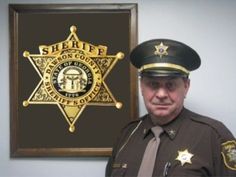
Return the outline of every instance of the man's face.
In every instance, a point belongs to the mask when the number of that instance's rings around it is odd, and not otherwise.
[[[189,79],[178,77],[142,77],[141,80],[141,90],[147,110],[153,119],[159,119],[158,122],[164,124],[169,122],[175,118],[180,112],[183,107],[183,105],[184,99],[188,91],[190,84],[190,83]]]

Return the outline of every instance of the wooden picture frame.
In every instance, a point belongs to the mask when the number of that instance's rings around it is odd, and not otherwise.
[[[112,147],[122,127],[130,121],[138,118],[138,95],[137,70],[129,63],[129,52],[137,43],[137,4],[9,4],[10,51],[10,129],[11,157],[27,157],[52,156],[56,157],[89,156],[109,156],[112,151]],[[61,88],[59,96],[53,96],[47,86],[47,73],[49,73],[51,87],[55,94],[55,84],[60,85],[62,74],[70,69],[71,73],[76,64],[74,51],[80,51],[80,65],[88,68],[81,72],[86,75],[87,86],[80,89],[77,95],[72,90],[62,91],[65,86]],[[89,59],[91,65],[81,62],[84,55]],[[73,53],[73,58],[62,60],[58,59],[71,56],[64,51]],[[50,68],[52,61],[64,61]],[[98,95],[107,95],[107,100],[103,102],[105,96],[98,99]],[[90,74],[93,79],[89,88],[88,84]],[[71,60],[73,67],[67,68]],[[74,88],[72,80],[69,87]],[[94,82],[98,82],[98,88],[95,87]],[[82,69],[73,70],[73,74]],[[58,69],[57,78],[53,79]],[[100,62],[101,57],[106,63]],[[108,59],[115,63],[109,64]],[[110,96],[110,103],[107,101]],[[88,58],[87,53],[91,54]]]

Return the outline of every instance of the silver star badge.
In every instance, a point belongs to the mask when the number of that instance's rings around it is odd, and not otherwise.
[[[181,162],[181,166],[182,166],[186,163],[192,164],[191,159],[194,155],[191,153],[187,151],[189,150],[185,149],[184,151],[178,151],[178,155],[176,159],[174,160],[177,160]]]

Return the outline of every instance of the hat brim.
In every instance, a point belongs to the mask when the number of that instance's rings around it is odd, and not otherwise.
[[[153,77],[188,77],[188,74],[185,73],[177,70],[166,70],[166,68],[164,69],[157,68],[159,69],[151,68],[153,69],[149,69],[143,70],[144,71],[140,72],[140,76]]]

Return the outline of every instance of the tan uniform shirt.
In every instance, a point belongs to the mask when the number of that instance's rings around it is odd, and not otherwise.
[[[164,129],[164,133],[160,136],[161,142],[157,154],[153,176],[154,177],[160,177],[164,176],[179,177],[185,176],[192,177],[209,176],[220,177],[229,176],[236,177],[236,143],[235,139],[228,129],[221,122],[194,113],[184,108],[178,117],[170,123],[162,127]],[[153,136],[153,135],[150,129],[154,126],[149,116],[147,115],[138,120],[128,124],[122,131],[116,146],[114,148],[113,153],[107,165],[106,172],[106,176],[119,177],[125,176],[126,177],[136,177],[138,172],[146,146],[149,141]]]

